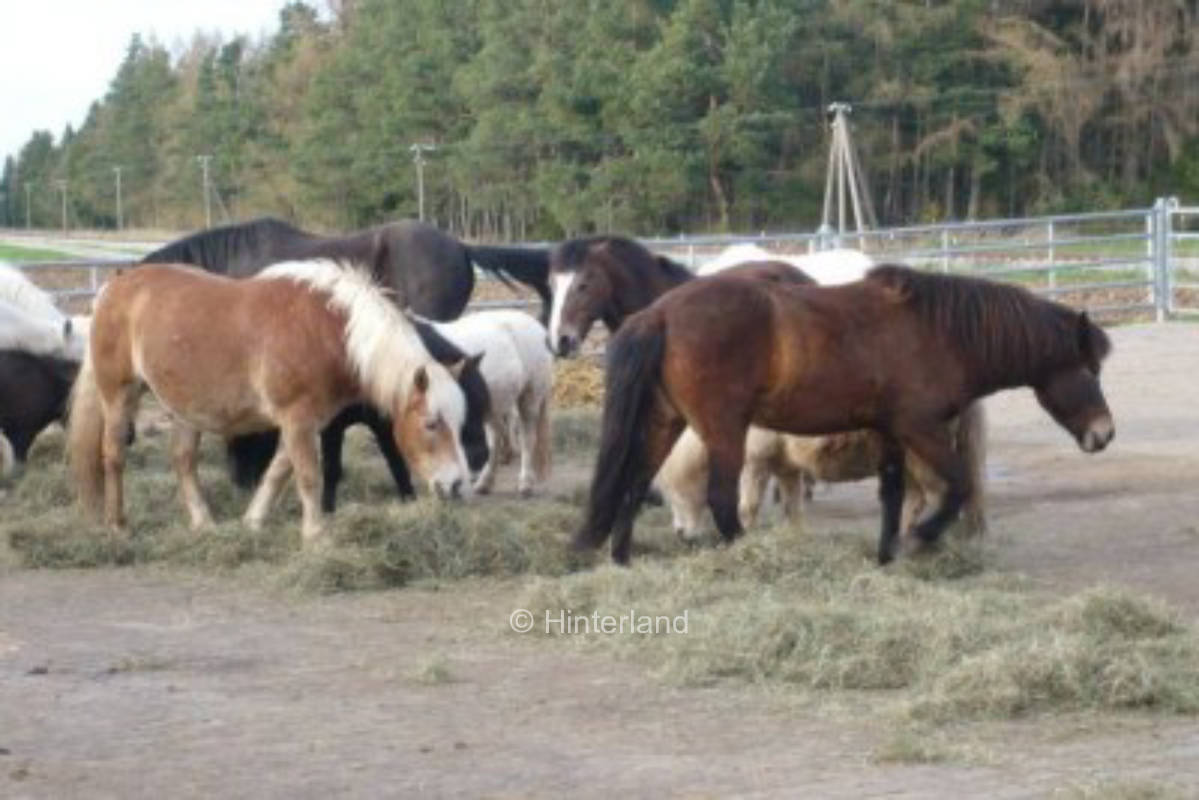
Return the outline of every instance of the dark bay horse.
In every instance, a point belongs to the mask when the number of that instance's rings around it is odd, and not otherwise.
[[[1019,288],[967,277],[929,274],[890,264],[873,269],[864,281],[833,287],[812,287],[731,276],[694,281],[667,294],[649,308],[629,318],[609,344],[601,441],[584,522],[575,539],[576,548],[593,548],[612,535],[612,556],[620,564],[629,560],[633,521],[654,475],[686,424],[695,428],[710,452],[708,502],[725,541],[739,535],[738,486],[748,425],[755,424],[799,435],[823,435],[864,428],[876,430],[884,440],[879,471],[882,520],[878,560],[887,564],[894,556],[903,493],[904,452],[914,452],[946,484],[940,507],[913,529],[918,539],[933,543],[957,514],[971,487],[966,462],[952,447],[945,423],[975,400],[1004,388],[1031,386],[1043,408],[1089,452],[1101,451],[1114,436],[1114,424],[1099,384],[1100,366],[1111,349],[1107,335],[1085,315]]]
[[[547,249],[467,245],[432,225],[409,219],[334,238],[311,234],[277,218],[266,217],[242,223],[208,229],[177,240],[141,258],[143,263],[188,263],[231,277],[248,277],[266,266],[283,261],[327,257],[375,264],[374,278],[393,292],[398,303],[431,320],[451,320],[461,315],[475,286],[474,264],[510,284],[511,279],[533,287],[543,302],[543,319],[548,318],[551,295],[548,280],[548,253]]]
[[[356,403],[342,410],[321,432],[321,465],[323,476],[321,504],[324,512],[331,513],[336,509],[336,492],[343,475],[342,447],[347,429],[356,424],[366,425],[374,436],[402,499],[412,499],[415,493],[406,463],[393,441],[390,420],[368,404]],[[457,379],[466,399],[466,412],[460,435],[468,466],[473,471],[479,471],[487,464],[490,454],[484,424],[491,411],[491,399],[487,385],[479,369],[482,354],[469,355],[438,333],[429,323],[413,319],[413,325],[430,355],[442,365],[462,364]],[[265,472],[278,446],[278,430],[232,438],[229,442],[228,452],[235,482],[244,489],[254,488]]]
[[[32,354],[21,350],[0,350],[0,431],[11,443],[15,464],[19,468],[26,460],[29,449],[38,434],[54,421],[65,421],[67,400],[79,369],[79,362],[50,356]]]
[[[648,306],[664,293],[696,277],[688,268],[663,256],[656,255],[634,240],[619,236],[606,235],[569,240],[555,247],[549,258],[549,279],[552,290],[552,304],[549,319],[550,348],[559,356],[570,356],[578,349],[597,320],[602,322],[610,332],[615,332],[626,317]]]

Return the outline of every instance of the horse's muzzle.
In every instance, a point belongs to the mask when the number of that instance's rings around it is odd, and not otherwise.
[[[576,337],[569,335],[563,334],[558,337],[555,350],[556,354],[560,357],[569,357],[573,355],[578,348],[580,343]]]
[[[1079,439],[1080,446],[1083,451],[1089,453],[1101,452],[1114,438],[1115,431],[1114,424],[1110,416],[1105,416],[1092,423]]]

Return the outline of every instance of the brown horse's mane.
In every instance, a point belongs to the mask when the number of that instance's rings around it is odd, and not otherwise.
[[[558,245],[552,257],[552,265],[555,270],[568,272],[580,269],[594,246],[601,244],[606,245],[610,254],[615,261],[625,264],[636,265],[645,263],[652,264],[669,278],[678,281],[686,280],[694,277],[693,273],[683,265],[663,256],[656,256],[641,244],[630,238],[612,235],[599,235],[568,240]]]
[[[865,280],[897,292],[916,315],[947,341],[954,342],[963,357],[988,374],[1007,376],[1027,376],[1032,369],[1084,363],[1097,374],[1100,363],[1110,351],[1110,341],[1102,329],[1090,322],[1086,315],[1055,302],[1038,297],[1025,288],[972,277],[929,273],[898,265],[887,264],[872,268]]]

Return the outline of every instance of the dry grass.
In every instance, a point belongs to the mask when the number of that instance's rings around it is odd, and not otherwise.
[[[555,362],[554,377],[553,403],[555,408],[598,408],[602,406],[604,391],[604,382],[602,366],[596,359],[584,358],[567,359]]]
[[[519,605],[540,615],[542,609],[569,609],[576,614],[620,615],[630,612],[672,616],[688,611],[688,635],[578,636],[571,640],[649,662],[665,679],[687,685],[706,685],[728,679],[787,684],[814,691],[875,692],[899,720],[932,725],[960,719],[1012,718],[1045,711],[1147,709],[1186,714],[1199,712],[1198,639],[1173,611],[1153,601],[1104,586],[1065,598],[1039,593],[1009,578],[980,574],[962,577],[963,556],[954,550],[901,562],[894,569],[880,570],[870,560],[871,540],[857,536],[816,537],[781,528],[754,535],[731,549],[705,551],[670,561],[642,561],[629,570],[606,566],[556,580],[536,580]]]
[[[487,497],[453,506],[427,501],[396,504],[389,478],[369,439],[355,432],[349,441],[343,503],[330,525],[330,545],[316,553],[299,550],[297,502],[289,491],[268,528],[253,533],[236,522],[247,498],[229,485],[215,441],[205,444],[200,477],[220,525],[198,534],[185,529],[162,435],[143,435],[131,452],[127,486],[133,535],[121,538],[80,521],[61,464],[62,435],[53,431],[40,439],[27,473],[5,499],[0,538],[9,547],[7,559],[23,568],[80,567],[156,562],[208,571],[251,567],[277,584],[312,592],[400,587],[416,580],[528,575],[514,584],[514,607],[575,613],[688,615],[687,634],[553,637],[547,645],[593,648],[642,661],[666,681],[703,686],[730,680],[790,687],[815,698],[868,698],[869,706],[898,723],[897,733],[876,752],[878,760],[924,762],[971,757],[952,742],[925,732],[956,720],[1005,719],[1047,712],[1133,709],[1185,714],[1199,713],[1199,639],[1174,611],[1150,599],[1103,586],[1065,597],[1038,591],[1017,577],[988,571],[988,552],[976,542],[950,542],[935,554],[904,559],[884,570],[874,564],[874,536],[863,532],[811,535],[787,526],[752,533],[734,547],[685,547],[671,534],[667,510],[651,508],[640,516],[634,567],[611,567],[604,555],[571,555],[566,543],[580,517],[581,488],[529,502]],[[597,428],[597,412],[576,410],[556,415],[555,449],[559,464],[591,459]]]

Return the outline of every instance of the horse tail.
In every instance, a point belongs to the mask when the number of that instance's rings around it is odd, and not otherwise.
[[[15,471],[16,461],[15,453],[11,443],[4,434],[0,431],[0,479],[6,478]]]
[[[630,500],[629,494],[641,478],[646,458],[644,437],[647,417],[651,409],[660,375],[665,346],[665,330],[661,315],[640,315],[629,320],[609,342],[605,384],[605,396],[599,449],[583,525],[575,536],[576,548],[597,547],[609,536],[619,510]]]
[[[543,482],[549,479],[552,466],[552,434],[550,420],[550,409],[549,396],[547,392],[541,399],[537,408],[537,418],[533,459],[534,474],[539,482]]]
[[[960,416],[954,435],[954,448],[965,459],[968,468],[971,490],[965,505],[965,518],[969,529],[976,534],[983,534],[986,529],[985,505],[986,422],[983,402],[978,400],[967,407]]]
[[[548,309],[552,301],[552,293],[549,286],[549,250],[545,248],[533,248],[468,245],[466,248],[469,259],[485,271],[491,273],[511,288],[513,280],[529,286],[537,292],[543,303],[543,324],[548,318]]]
[[[69,468],[80,503],[87,512],[97,515],[101,509],[104,492],[104,472],[102,446],[104,429],[104,416],[94,369],[92,353],[90,347],[85,356],[71,392],[67,430],[67,445],[66,450]]]
[[[228,466],[231,478],[236,485],[243,489],[252,489],[258,484],[265,473],[278,447],[280,433],[276,430],[233,437],[226,441],[226,453]]]

